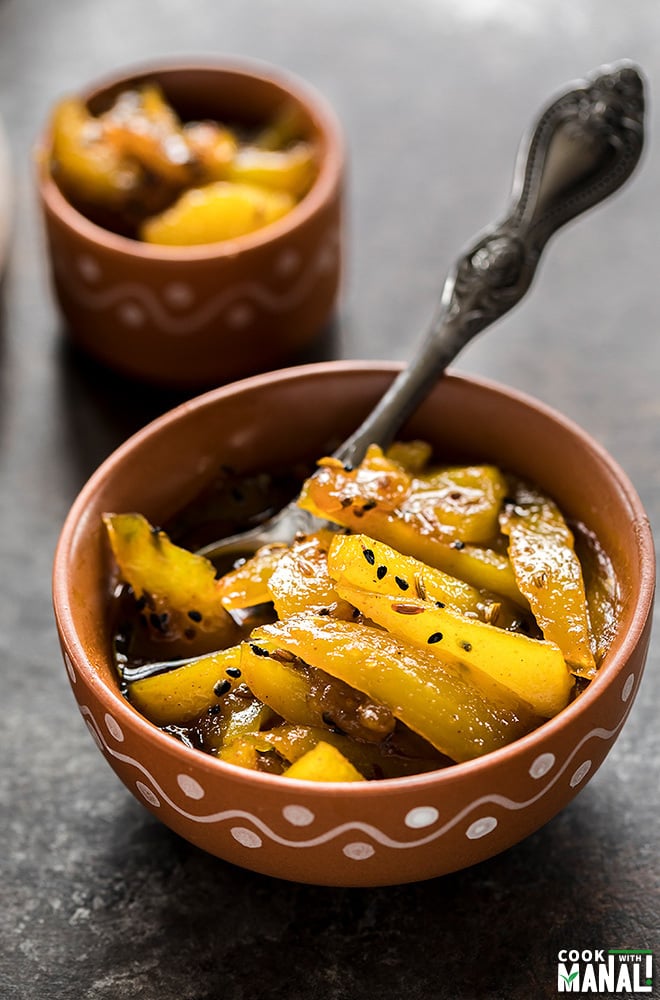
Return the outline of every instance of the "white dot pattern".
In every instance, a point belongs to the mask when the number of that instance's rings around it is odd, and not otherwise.
[[[244,827],[232,827],[231,832],[234,839],[244,847],[252,849],[260,848],[262,845],[262,839],[257,833]]]
[[[182,773],[177,776],[177,783],[186,796],[197,801],[205,796],[205,791],[198,781],[190,776]]]
[[[496,818],[491,816],[487,816],[479,819],[472,823],[466,832],[467,838],[473,840],[479,839],[491,833],[497,827],[498,823]]]
[[[282,812],[285,819],[291,824],[295,826],[302,827],[310,825],[314,821],[315,817],[314,813],[306,807],[298,805],[288,805],[283,808]]]
[[[359,861],[365,860],[374,855],[375,851],[374,847],[370,844],[363,842],[353,842],[344,846],[343,851],[345,856],[352,860]]]
[[[112,737],[118,742],[124,742],[124,734],[120,726],[114,718],[107,712],[104,719],[106,728]]]
[[[437,821],[439,814],[438,810],[432,806],[418,806],[409,811],[404,820],[406,826],[412,829],[420,829],[430,826]]]
[[[136,781],[136,788],[147,802],[154,807],[160,807],[160,801],[153,791],[145,784],[141,781]]]
[[[535,759],[530,767],[529,772],[532,778],[539,779],[544,776],[554,767],[556,760],[555,755],[551,753],[543,753]]]
[[[627,702],[633,690],[635,681],[635,674],[630,674],[627,678],[624,684],[621,695],[621,699],[624,703]]]
[[[592,760],[585,760],[577,769],[573,774],[570,780],[570,786],[575,787],[582,782],[591,769],[592,765]]]

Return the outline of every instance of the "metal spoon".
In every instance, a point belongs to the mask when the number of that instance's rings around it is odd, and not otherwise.
[[[633,172],[643,148],[644,85],[639,70],[628,62],[600,68],[590,79],[572,85],[541,112],[521,146],[514,174],[510,209],[504,220],[493,224],[457,260],[446,278],[438,310],[417,353],[357,430],[334,453],[345,464],[358,465],[371,442],[386,447],[462,348],[477,334],[515,306],[529,289],[546,242],[559,228],[618,189]],[[321,525],[319,519],[297,507],[295,500],[258,527],[205,546],[199,552],[211,559],[234,554],[247,555],[266,543],[291,541],[297,531],[311,532]]]

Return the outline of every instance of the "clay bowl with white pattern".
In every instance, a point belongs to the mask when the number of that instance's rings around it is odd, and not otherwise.
[[[143,718],[120,693],[112,658],[108,615],[110,563],[100,517],[103,511],[141,511],[152,523],[163,524],[210,482],[221,465],[247,473],[285,466],[324,454],[332,443],[352,430],[386,389],[398,368],[391,363],[330,362],[281,370],[215,389],[176,408],[138,432],[105,461],[79,494],[64,524],[54,563],[54,607],[66,669],[83,720],[108,763],[143,806],[188,841],[226,861],[273,876],[310,883],[355,886],[395,884],[434,877],[481,862],[528,837],[565,807],[596,773],[622,729],[639,688],[649,640],[655,576],[654,551],[648,520],[633,486],[616,462],[579,427],[536,401],[499,385],[453,374],[443,378],[405,429],[405,434],[430,440],[438,456],[450,454],[493,462],[530,479],[553,495],[568,517],[594,532],[611,560],[621,595],[614,637],[595,678],[567,708],[523,738],[481,758],[418,775],[374,781],[335,784],[304,781],[242,769],[182,744]]]
[[[146,84],[157,84],[182,121],[215,121],[254,131],[286,113],[296,117],[297,138],[314,146],[316,171],[312,184],[288,213],[255,231],[229,239],[190,246],[158,245],[112,230],[73,204],[54,179],[50,166],[50,125],[37,150],[38,181],[54,295],[72,340],[96,360],[129,376],[175,387],[208,387],[292,361],[314,342],[332,320],[340,287],[342,238],[343,137],[334,112],[322,96],[302,80],[264,63],[231,62],[147,65],[90,85],[80,94],[93,114],[102,114],[120,92]]]

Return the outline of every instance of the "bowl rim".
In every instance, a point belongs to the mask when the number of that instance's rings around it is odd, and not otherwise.
[[[182,262],[234,257],[238,254],[270,244],[287,235],[309,219],[340,190],[346,157],[345,139],[339,119],[332,106],[316,87],[293,72],[263,60],[232,57],[212,59],[201,58],[152,60],[130,66],[92,81],[76,93],[86,101],[107,90],[152,75],[182,72],[215,72],[237,77],[255,79],[282,92],[283,96],[290,95],[306,109],[324,137],[327,146],[326,153],[321,159],[317,175],[310,189],[285,215],[254,232],[230,239],[187,246],[175,246],[152,244],[115,233],[95,223],[72,205],[54,180],[48,164],[50,144],[50,118],[36,142],[35,151],[38,190],[44,206],[68,228],[90,242],[128,257],[153,261]]]
[[[314,782],[253,771],[221,761],[202,751],[188,748],[141,715],[120,693],[104,683],[90,663],[75,628],[68,590],[68,555],[84,522],[87,504],[124,455],[144,445],[154,435],[166,432],[168,426],[197,409],[213,406],[218,399],[276,383],[315,376],[323,379],[329,375],[372,372],[396,375],[405,365],[399,362],[337,360],[290,367],[250,377],[207,391],[182,403],[143,426],[112,452],[91,475],[74,501],[64,521],[55,551],[52,576],[53,607],[61,641],[104,705],[162,751],[179,759],[181,767],[191,766],[191,752],[197,769],[274,792],[279,788],[288,795],[294,787],[309,796],[327,795],[332,788],[343,795],[360,797],[421,790],[435,784],[449,784],[481,772],[529,750],[558,733],[565,723],[580,716],[624,668],[652,616],[655,587],[655,550],[649,519],[629,476],[603,446],[573,420],[529,394],[488,378],[449,370],[445,377],[460,385],[465,383],[491,394],[503,395],[524,407],[531,408],[571,433],[608,468],[630,510],[640,565],[640,587],[630,624],[613,654],[605,672],[600,671],[583,692],[563,710],[526,735],[505,746],[476,758],[433,771],[368,782]],[[635,699],[631,698],[624,717],[624,721]]]

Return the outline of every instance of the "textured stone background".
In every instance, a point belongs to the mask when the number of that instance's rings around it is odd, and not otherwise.
[[[529,117],[563,84],[621,56],[638,60],[649,80],[652,110],[660,78],[660,16],[653,0],[536,0],[360,0],[142,1],[0,0],[0,111],[9,133],[15,170],[15,237],[0,300],[0,512],[1,774],[0,996],[19,1000],[184,1000],[421,998],[523,1000],[556,996],[556,950],[565,947],[659,949],[658,900],[658,642],[653,642],[644,684],[625,730],[599,773],[568,809],[528,841],[477,868],[428,883],[380,890],[328,889],[282,883],[248,873],[203,855],[161,826],[132,799],[98,754],[77,714],[59,657],[50,603],[50,571],[54,545],[67,508],[91,471],[128,434],[175,401],[174,395],[145,390],[126,398],[127,387],[66,350],[47,283],[30,159],[31,146],[55,97],[119,66],[162,55],[251,55],[288,67],[316,85],[333,103],[345,127],[350,152],[349,241],[344,294],[337,324],[325,335],[314,356],[406,358],[430,314],[451,257],[505,205],[514,152]],[[660,524],[659,174],[652,116],[646,161],[629,187],[550,246],[532,294],[520,309],[466,351],[457,366],[527,390],[573,417],[613,453],[635,482],[654,525]]]

